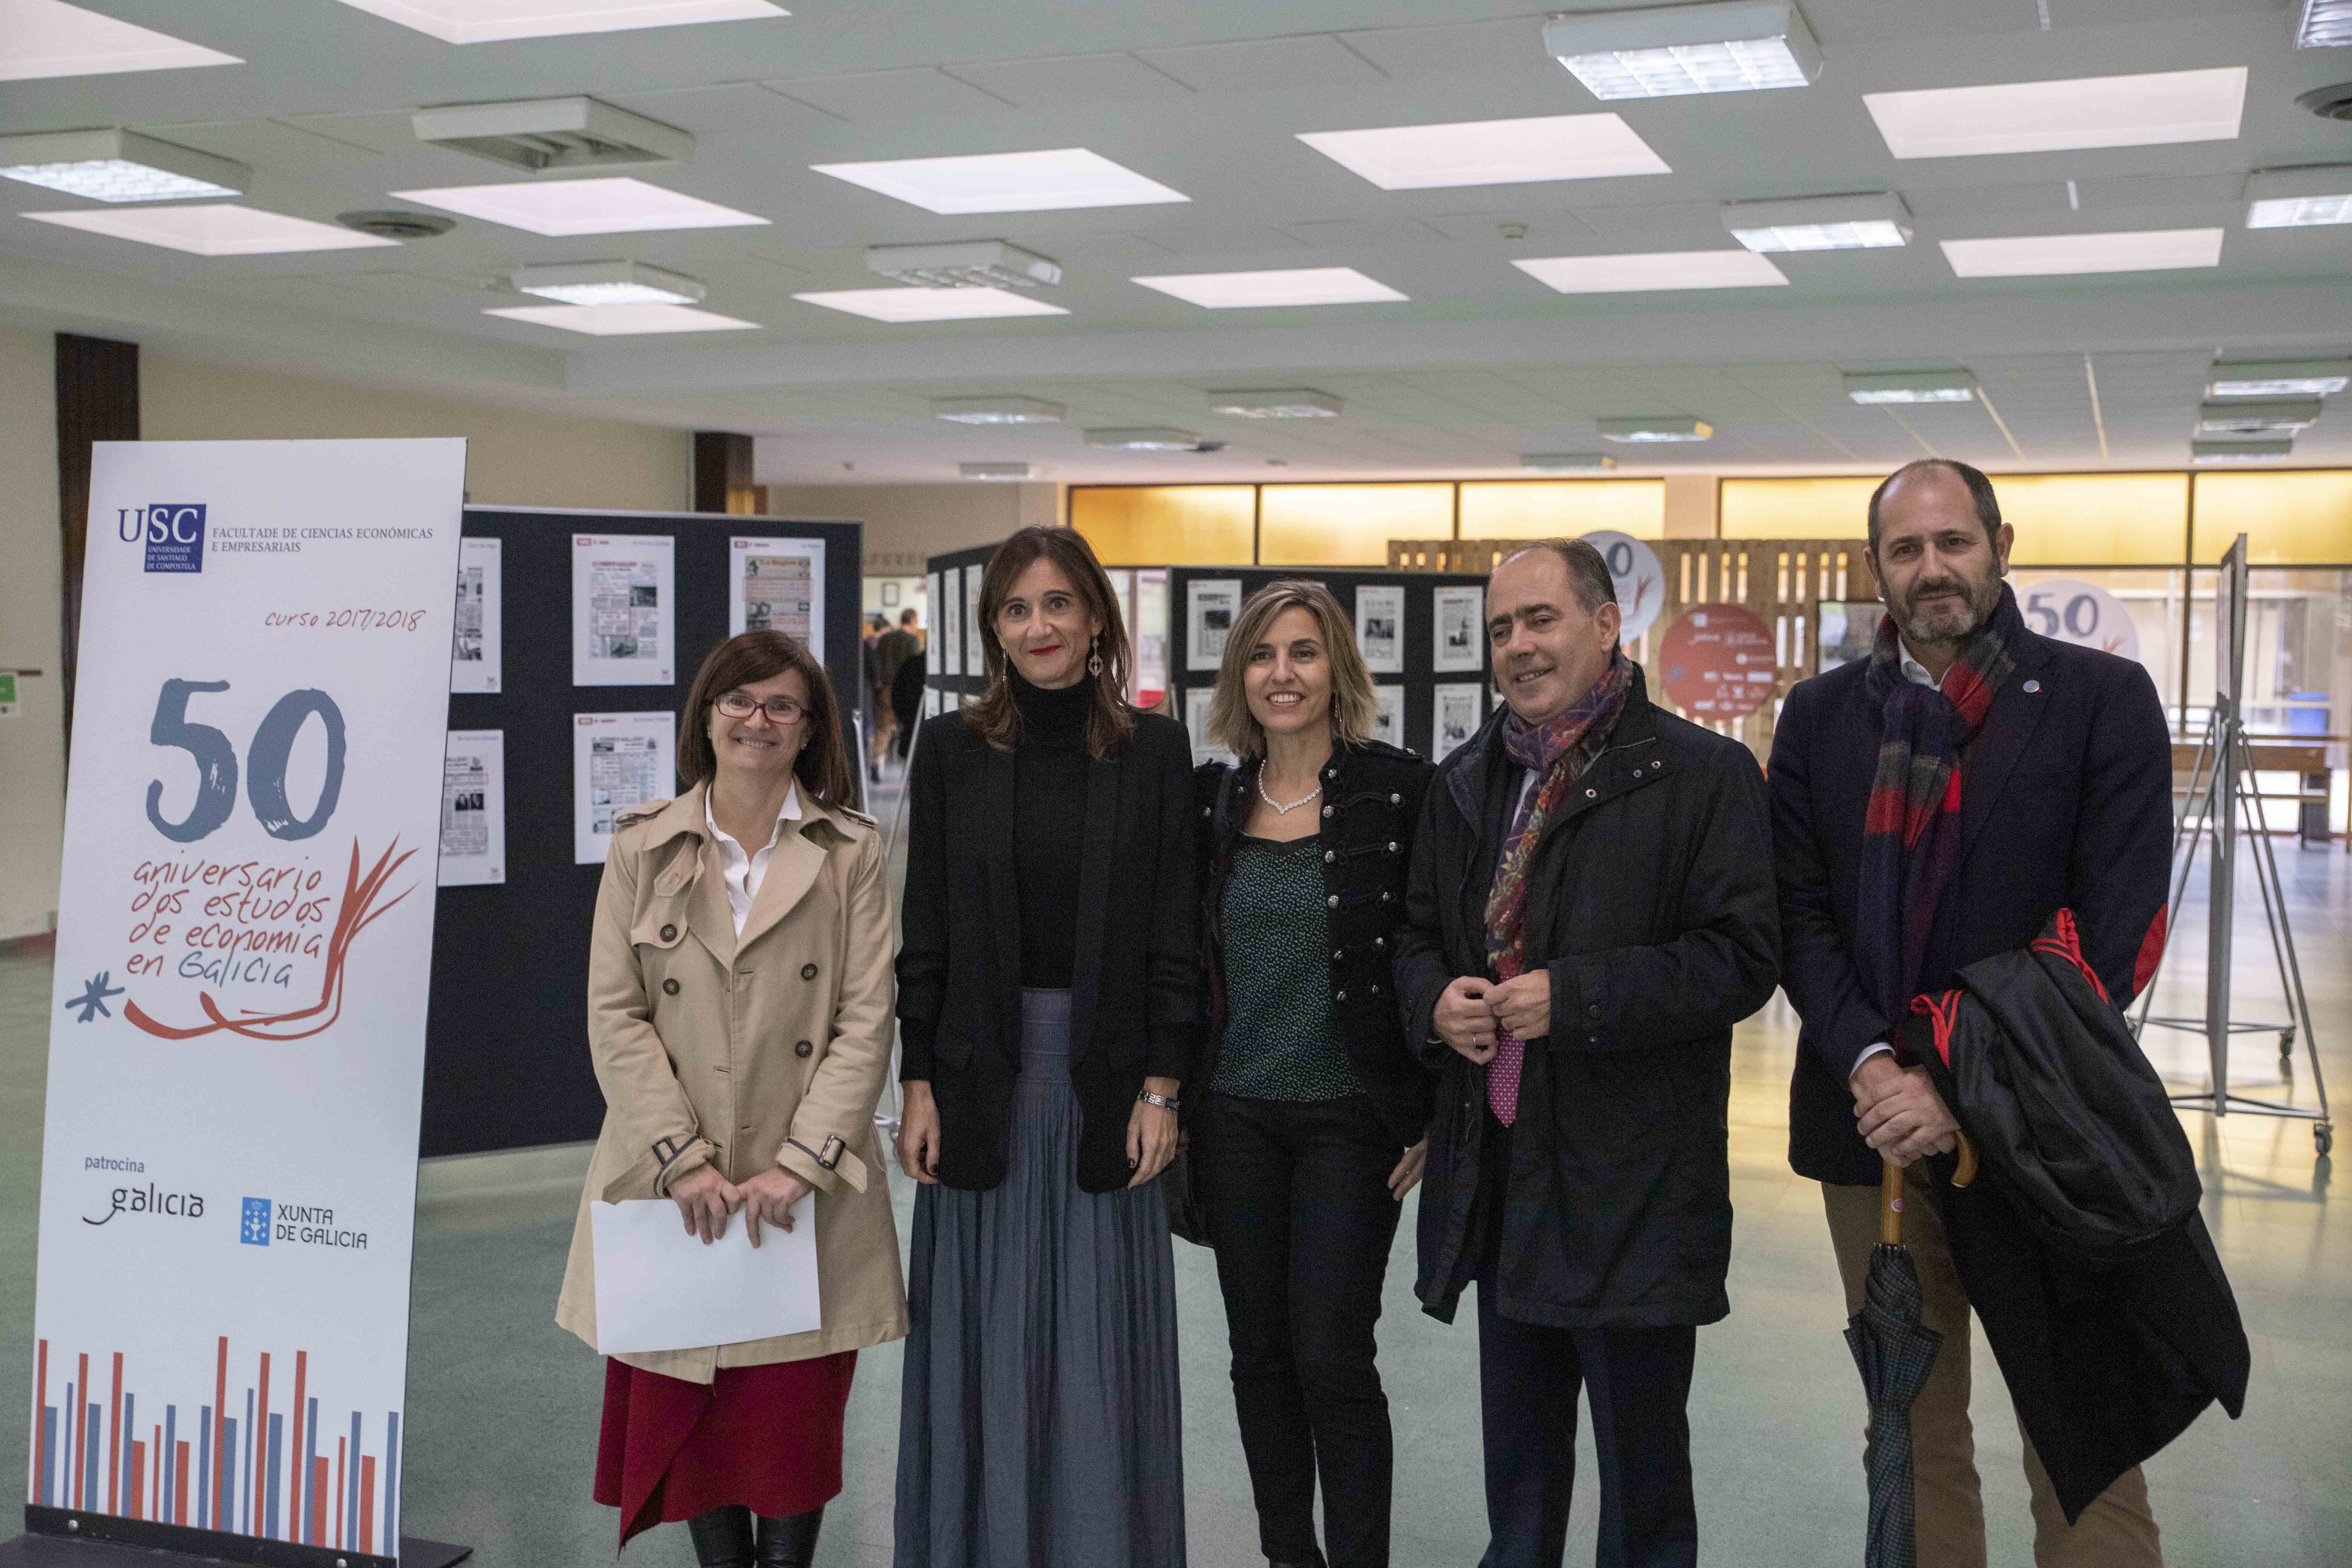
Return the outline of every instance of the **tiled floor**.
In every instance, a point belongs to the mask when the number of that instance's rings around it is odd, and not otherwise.
[[[419,1215],[406,1468],[407,1525],[415,1533],[474,1543],[486,1568],[547,1568],[609,1560],[615,1519],[587,1499],[601,1378],[595,1357],[551,1321],[577,1188],[559,1183],[433,1199]],[[2210,1413],[2148,1467],[2169,1563],[2314,1568],[2352,1562],[2352,1219],[2328,1225],[2328,1165],[2315,1160],[2308,1123],[2195,1114],[2186,1120],[2205,1164],[2207,1220],[2235,1284],[2253,1342],[2254,1381],[2242,1421]],[[1778,1000],[1738,1031],[1731,1120],[1737,1229],[1728,1321],[1703,1331],[1692,1411],[1704,1562],[1747,1568],[1850,1563],[1859,1560],[1861,1402],[1816,1188],[1790,1175],[1781,1154],[1794,1019]],[[1473,1327],[1440,1325],[1419,1312],[1410,1295],[1411,1216],[1399,1238],[1380,1340],[1398,1438],[1395,1560],[1402,1565],[1472,1565],[1484,1547]],[[25,1409],[29,1392],[33,1247],[48,977],[45,958],[0,958],[0,1408]],[[1191,1563],[1204,1568],[1261,1563],[1224,1365],[1223,1313],[1208,1255],[1178,1243]],[[2352,1097],[2352,862],[2342,852],[2282,850],[2326,1068]],[[894,1345],[864,1356],[848,1416],[846,1489],[829,1515],[820,1563],[887,1563],[899,1354]],[[1981,1373],[1974,1406],[1995,1565],[2032,1561],[2017,1436],[1997,1379]],[[2248,883],[2235,964],[2243,1016],[2279,1017],[2269,952]],[[2150,1051],[2189,1089],[2202,1079],[2202,1041],[2155,1035]],[[2160,980],[2159,1009],[2187,1014],[2201,1008],[2202,968],[2185,960]],[[631,1563],[690,1563],[682,1529],[645,1536],[625,1553]],[[2270,1037],[2252,1036],[2237,1061],[2242,1088],[2279,1081]],[[1595,1500],[1587,1460],[1568,1560],[1591,1563]],[[0,1422],[0,1474],[23,1473],[24,1425]],[[2201,907],[2191,908],[2179,955],[2202,954]],[[2299,1067],[2291,1094],[2310,1103],[2310,1070]],[[912,1194],[898,1182],[902,1230]]]

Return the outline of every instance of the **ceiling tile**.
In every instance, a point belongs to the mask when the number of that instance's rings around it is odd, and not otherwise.
[[[705,137],[772,138],[839,125],[841,118],[752,82],[737,83],[640,94],[606,96],[606,101]]]
[[[1576,208],[1575,216],[1598,235],[1611,238],[1639,236],[1648,237],[1685,237],[1723,241],[1728,239],[1722,226],[1718,203],[1675,203],[1638,205]]]
[[[1558,76],[1561,68],[1542,49],[1542,23],[1534,17],[1516,17],[1485,22],[1346,31],[1337,36],[1349,47],[1395,79],[1429,76],[1475,74],[1484,77],[1516,71],[1548,79]]]
[[[388,112],[339,113],[285,115],[273,117],[276,123],[290,126],[389,155],[417,152],[421,145],[415,138],[410,114],[405,111]]]
[[[142,126],[136,128],[162,141],[234,159],[254,167],[258,176],[281,175],[299,177],[335,176],[378,163],[383,155],[373,149],[313,130],[263,119]],[[407,150],[415,150],[413,138]]]
[[[1025,108],[1049,108],[1059,104],[1176,99],[1192,97],[1192,89],[1127,53],[1109,53],[947,67],[950,75],[1012,104]]]
[[[1329,34],[1138,51],[1139,58],[1200,92],[1297,92],[1328,87],[1367,86],[1387,79],[1381,71]]]
[[[1551,213],[1538,218],[1526,218],[1506,212],[1423,217],[1418,221],[1449,238],[1463,241],[1489,241],[1517,245],[1580,244],[1592,238],[1598,231],[1572,213]]]
[[[769,89],[855,123],[1001,111],[1010,106],[1006,101],[937,68],[925,68],[763,82]]]
[[[1921,190],[1906,189],[1901,194],[1916,216],[1923,218],[1964,217],[2013,212],[2050,212],[2069,210],[2068,198],[2064,181]]]
[[[1360,220],[1318,220],[1278,225],[1280,231],[1303,244],[1316,247],[1347,247],[1359,248],[1378,246],[1425,246],[1449,243],[1452,237],[1411,217]]]
[[[1133,237],[1169,254],[1189,256],[1219,253],[1244,255],[1269,251],[1295,251],[1304,248],[1303,242],[1269,226],[1203,226],[1134,232]]]
[[[2125,207],[2146,207],[2236,204],[2242,193],[2245,176],[2233,173],[2187,176],[2147,175],[2077,181],[2077,189],[2084,210]]]

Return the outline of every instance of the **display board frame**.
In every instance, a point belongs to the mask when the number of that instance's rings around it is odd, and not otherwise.
[[[576,713],[680,710],[701,659],[729,635],[730,547],[737,537],[823,540],[825,544],[823,611],[828,672],[852,746],[851,719],[863,711],[859,622],[862,524],[759,516],[475,505],[466,507],[461,535],[502,540],[502,690],[450,695],[448,729],[504,731],[506,776],[505,881],[439,889],[426,1047],[421,1152],[426,1157],[538,1146],[594,1138],[605,1111],[585,1041],[587,958],[601,865],[575,865],[572,729]],[[570,559],[574,532],[671,536],[675,541],[674,681],[665,685],[577,687],[572,685]]]

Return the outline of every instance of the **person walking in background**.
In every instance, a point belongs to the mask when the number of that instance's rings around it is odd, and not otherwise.
[[[2084,957],[2118,1008],[2137,993],[2161,952],[2173,830],[2169,732],[2158,692],[2139,664],[2033,634],[2003,580],[2012,539],[1987,476],[1963,463],[1926,458],[1895,472],[1870,498],[1868,555],[1887,609],[1868,658],[1793,688],[1774,736],[1770,772],[1788,994],[1802,1022],[1790,1092],[1790,1162],[1798,1174],[1819,1181],[1850,1311],[1858,1310],[1877,1227],[1883,1161],[1906,1168],[1904,1237],[1925,1289],[1924,1324],[1943,1335],[1941,1352],[1912,1411],[1918,1562],[1927,1568],[1983,1568],[1986,1533],[1969,1420],[1970,1306],[1927,1174],[1927,1157],[1953,1151],[1957,1124],[1925,1069],[1895,1052],[1912,997],[1950,985],[1965,964],[2032,943],[2061,907],[2074,910]],[[2126,1468],[2070,1527],[2031,1436],[2022,1447],[2040,1564],[2138,1568],[2162,1561],[2141,1470]]]
[[[844,1414],[858,1350],[904,1336],[907,1321],[886,1165],[877,1151],[873,1112],[887,1079],[891,1042],[891,921],[880,837],[870,820],[845,807],[855,783],[829,679],[798,640],[771,629],[735,636],[706,658],[690,689],[677,750],[686,794],[618,823],[603,874],[591,945],[588,1019],[592,1059],[608,1107],[580,1205],[557,1321],[593,1347],[597,1342],[591,1203],[669,1197],[688,1231],[712,1244],[740,1217],[756,1247],[764,1228],[814,1225],[822,1326],[810,1331],[755,1342],[608,1358],[594,1499],[620,1510],[622,1544],[656,1521],[686,1520],[703,1568],[804,1568],[813,1562],[824,1505],[840,1489]]]
[[[1725,1317],[1731,1228],[1727,1127],[1731,1030],[1773,994],[1778,931],[1764,781],[1745,747],[1653,707],[1641,671],[1617,647],[1621,616],[1605,561],[1588,542],[1553,540],[1519,551],[1495,568],[1486,591],[1487,636],[1505,707],[1440,767],[1415,843],[1395,976],[1409,1037],[1441,1070],[1419,1221],[1419,1296],[1431,1314],[1449,1321],[1464,1286],[1475,1280],[1489,1543],[1483,1568],[1558,1568],[1565,1550],[1580,1386],[1591,1404],[1601,1488],[1598,1562],[1604,1568],[1689,1568],[1697,1553],[1686,1410],[1698,1326]]]
[[[1191,1113],[1188,1169],[1198,1188],[1227,1311],[1235,1401],[1265,1555],[1274,1568],[1326,1564],[1315,1542],[1314,1505],[1319,1472],[1329,1568],[1383,1568],[1389,1562],[1393,1447],[1388,1407],[1374,1361],[1381,1291],[1402,1199],[1421,1177],[1431,1104],[1428,1071],[1403,1040],[1391,973],[1412,845],[1433,768],[1414,754],[1370,739],[1377,699],[1348,614],[1323,584],[1292,580],[1267,584],[1244,602],[1229,636],[1210,711],[1210,735],[1241,760],[1202,764],[1194,781],[1202,822],[1209,1045],[1195,1079],[1208,1089]]]
[[[900,678],[908,663],[921,661],[925,646],[917,632],[918,613],[911,605],[901,611],[898,626],[880,633],[874,643],[878,689],[877,712],[887,715],[889,752],[903,760],[907,754],[914,725],[919,721],[923,673],[919,668],[912,682],[911,700],[902,700]],[[876,759],[877,765],[884,752],[877,750]]]
[[[880,761],[885,754],[895,726],[888,685],[877,656],[877,643],[888,626],[886,617],[877,612],[864,617],[861,643],[861,671],[868,717],[868,729],[865,762],[869,782],[880,782]]]
[[[1176,720],[1136,711],[1124,700],[1130,644],[1108,578],[1081,535],[1068,529],[1031,527],[998,545],[982,578],[978,611],[988,687],[979,699],[927,721],[909,779],[911,822],[898,977],[905,1100],[898,1158],[917,1183],[895,1525],[897,1568],[1183,1568],[1185,1545],[1172,1253],[1159,1175],[1176,1149],[1180,1089],[1192,1071],[1200,1029],[1195,841],[1188,739]]]

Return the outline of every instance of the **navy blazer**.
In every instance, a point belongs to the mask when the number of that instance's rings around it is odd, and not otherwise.
[[[1958,968],[1993,953],[2028,946],[2059,907],[2074,910],[2086,957],[2119,1009],[2139,991],[2161,951],[2173,830],[2170,733],[2162,705],[2146,669],[2131,661],[2028,632],[1978,734],[1962,752],[1961,856],[1932,924],[1918,984],[1923,992],[1950,985]],[[1848,1079],[1864,1049],[1901,1028],[1869,998],[1850,955],[1858,908],[1864,814],[1876,767],[1883,715],[1864,691],[1865,659],[1797,684],[1777,724],[1769,773],[1781,931],[1783,984],[1802,1022],[1790,1092],[1790,1162],[1798,1174],[1826,1182],[1876,1184],[1883,1163],[1857,1134]]]

